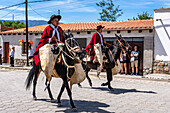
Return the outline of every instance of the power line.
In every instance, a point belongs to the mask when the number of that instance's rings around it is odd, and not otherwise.
[[[39,9],[50,8],[48,7],[55,6],[59,6],[63,5],[72,4],[81,3],[79,2],[68,2],[70,3],[65,3],[57,5],[53,5],[45,7],[36,8],[36,10]],[[81,1],[86,1],[84,0],[78,0]]]
[[[10,14],[22,5],[19,5],[19,6],[5,15],[1,17],[0,18],[3,18]]]
[[[0,8],[0,10],[2,10],[7,9],[12,7],[17,6],[24,4],[25,4],[25,2],[21,2],[23,3],[16,4],[2,8]],[[34,3],[41,2],[50,1],[54,1],[52,0],[40,0],[36,1],[31,1],[26,3]]]
[[[21,3],[9,6],[2,8],[0,8],[0,10],[6,9],[9,8],[16,6],[18,6],[26,3],[24,2],[22,3]]]
[[[36,1],[31,1],[27,3],[34,3],[41,2],[50,1],[54,1],[52,0],[40,0]]]
[[[37,14],[45,19],[46,19],[46,18],[34,10],[31,6],[30,4],[29,6],[31,9],[33,11]]]

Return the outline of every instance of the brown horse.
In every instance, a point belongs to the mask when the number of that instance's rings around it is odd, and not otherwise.
[[[106,83],[102,83],[101,86],[109,86],[107,87],[111,90],[114,88],[112,88],[110,83],[112,80],[112,76],[116,74],[117,74],[119,69],[117,68],[121,68],[117,65],[120,63],[119,60],[121,52],[124,49],[127,53],[127,51],[131,51],[131,47],[126,40],[122,39],[120,34],[120,36],[119,36],[116,34],[115,34],[117,38],[116,42],[115,40],[113,44],[114,45],[111,45],[108,49],[107,47],[103,47],[104,52],[109,62],[103,62],[102,67],[105,69],[106,69],[107,73],[107,81]],[[90,61],[85,61],[87,62],[82,63],[85,70],[86,76],[86,77],[88,80],[90,86],[92,87],[92,83],[90,77],[89,78],[88,73],[91,69],[98,70],[98,67],[102,66],[99,63],[94,63]],[[86,55],[84,54],[81,56],[79,57],[82,59],[86,57]],[[78,85],[81,87],[81,86],[79,83]]]
[[[82,76],[78,78],[78,75],[80,75],[79,71],[77,75],[75,74],[76,70],[75,66],[76,62],[75,63],[76,59],[75,56],[77,55],[75,54],[80,52],[78,48],[79,47],[78,45],[73,38],[70,38],[66,40],[66,44],[62,48],[58,46],[56,46],[54,47],[53,52],[55,54],[57,50],[57,54],[60,50],[60,55],[58,55],[62,57],[62,60],[58,63],[56,62],[56,58],[54,57],[53,59],[54,65],[50,65],[53,67],[47,67],[50,68],[53,70],[53,73],[49,73],[50,71],[47,72],[48,68],[45,73],[47,79],[46,80],[47,89],[49,94],[49,96],[51,99],[51,101],[54,101],[54,99],[51,92],[50,87],[50,82],[53,76],[54,77],[58,77],[62,79],[63,80],[63,84],[61,88],[60,92],[57,99],[58,101],[58,106],[62,105],[61,104],[61,100],[60,99],[65,88],[67,89],[67,92],[70,99],[70,103],[72,107],[72,111],[77,111],[72,99],[72,94],[68,84],[68,81],[70,81],[70,85],[72,86],[72,84],[76,84],[81,82],[85,79],[85,75],[84,74],[84,79]],[[35,64],[35,62],[33,63],[33,67],[30,71],[28,76],[26,80],[26,89],[29,89],[32,81],[33,79],[33,97],[35,101],[37,99],[35,91],[36,90],[36,86],[39,75],[42,70],[42,67],[40,63],[37,67]],[[46,45],[43,47],[47,47],[50,45]],[[77,66],[79,67],[79,70],[81,70],[81,67]],[[52,61],[48,60],[49,61],[48,63]],[[48,53],[47,53],[48,55],[51,51]],[[83,71],[83,68],[82,69]]]

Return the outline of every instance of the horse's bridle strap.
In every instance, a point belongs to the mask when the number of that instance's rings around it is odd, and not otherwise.
[[[111,51],[109,50],[110,53],[114,61],[116,66],[118,66],[117,62],[116,62],[114,57]]]

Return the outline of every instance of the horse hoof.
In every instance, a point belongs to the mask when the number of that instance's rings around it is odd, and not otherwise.
[[[38,97],[33,97],[33,101],[34,99],[36,102],[37,98]]]
[[[72,108],[72,112],[77,112],[77,109],[76,108]]]
[[[112,88],[108,90],[113,91],[115,90]]]
[[[89,85],[92,87],[92,84]]]
[[[55,103],[55,100],[53,99],[50,100],[51,103]]]
[[[102,83],[101,86],[107,86],[107,84],[106,83]]]
[[[109,90],[111,91],[115,90],[111,87],[109,87]]]
[[[61,107],[61,103],[57,103],[57,107]]]
[[[77,87],[82,88],[82,86],[80,85]]]

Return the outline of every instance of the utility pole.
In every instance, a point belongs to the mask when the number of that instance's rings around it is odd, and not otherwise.
[[[12,14],[12,18],[13,24],[13,31],[14,29],[14,14]]]
[[[60,15],[60,10],[58,10],[58,15]]]
[[[29,66],[28,52],[28,11],[27,13],[28,4],[27,0],[25,0],[25,10],[26,24],[26,52],[27,64],[25,65]]]

